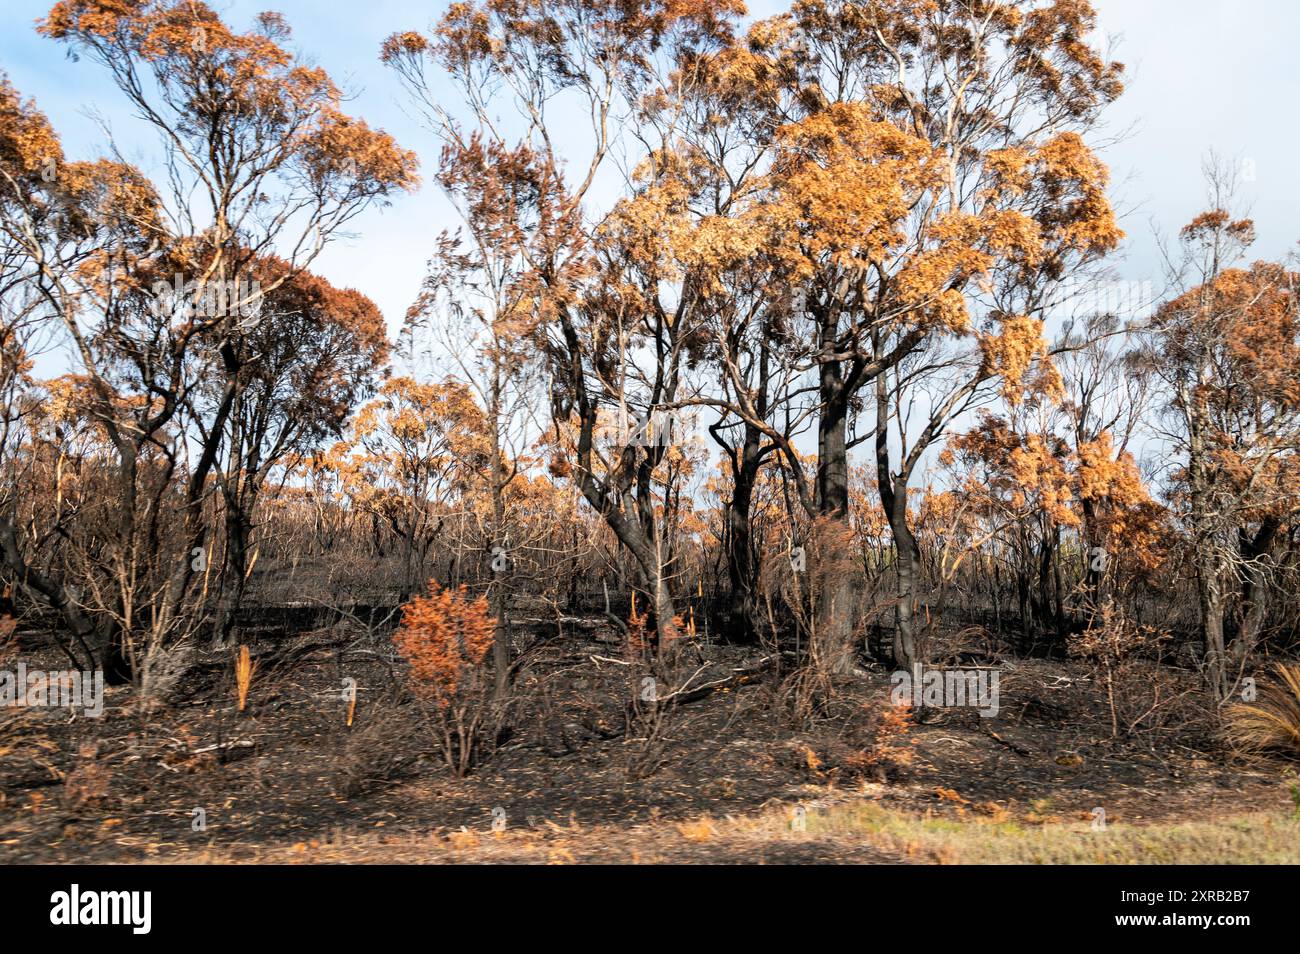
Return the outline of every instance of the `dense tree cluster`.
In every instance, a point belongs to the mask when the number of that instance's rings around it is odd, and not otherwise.
[[[1288,263],[1249,261],[1253,225],[1233,213],[1228,179],[1214,175],[1210,209],[1181,231],[1166,294],[1147,318],[1083,304],[1063,321],[1061,289],[1101,288],[1122,237],[1093,135],[1099,118],[1122,91],[1122,69],[1092,45],[1095,16],[1086,0],[798,0],[786,13],[749,23],[740,4],[685,0],[486,0],[453,4],[429,33],[395,32],[379,53],[442,145],[428,173],[460,218],[429,241],[430,271],[394,342],[373,302],[310,271],[319,251],[360,211],[416,186],[416,157],[345,109],[330,77],[287,52],[288,25],[269,13],[243,34],[191,0],[61,0],[38,28],[104,71],[152,130],[165,181],[153,181],[119,157],[74,162],[40,109],[4,80],[0,96],[0,568],[15,616],[56,621],[65,653],[79,666],[107,668],[147,695],[166,692],[198,646],[229,643],[249,605],[326,604],[343,610],[408,604],[401,639],[436,631],[439,654],[410,656],[435,669],[460,653],[491,672],[494,697],[509,695],[519,616],[603,609],[663,658],[703,635],[783,646],[808,670],[839,678],[870,652],[904,670],[929,661],[936,634],[974,624],[1021,652],[1182,651],[1222,700],[1257,666],[1261,648],[1295,645],[1300,534],[1300,341],[1296,274]],[[54,347],[71,356],[66,374],[38,377],[34,357]],[[445,615],[472,606],[472,645],[458,645]],[[473,591],[452,595],[419,596],[429,578]]]

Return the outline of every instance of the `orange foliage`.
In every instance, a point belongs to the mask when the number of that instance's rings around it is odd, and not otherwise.
[[[952,438],[939,460],[946,466],[966,475],[959,490],[962,502],[991,524],[1006,520],[1025,521],[1044,514],[1052,527],[1077,529],[1114,556],[1121,554],[1142,570],[1153,570],[1162,559],[1165,511],[1151,496],[1130,453],[1116,451],[1108,431],[1072,450],[1067,442],[1054,434],[1018,433],[1006,420],[986,413],[977,428]]]
[[[257,125],[266,142],[277,142],[276,164],[296,164],[318,193],[331,192],[340,197],[383,196],[417,184],[415,155],[398,147],[391,136],[339,111],[340,92],[323,69],[302,63],[280,44],[291,32],[280,14],[262,13],[253,31],[234,32],[210,6],[197,0],[60,0],[38,24],[38,32],[82,50],[128,77],[141,63],[151,70],[168,105],[187,117],[179,129],[183,135],[217,126],[238,137],[241,122]],[[139,82],[133,77],[123,88],[136,88]]]
[[[454,590],[443,589],[432,579],[429,584],[429,597],[418,596],[402,607],[402,621],[394,636],[394,642],[401,657],[408,663],[416,693],[442,711],[449,706],[463,685],[469,673],[481,669],[494,637],[496,620],[490,615],[486,598],[470,599],[465,584]]]
[[[1257,262],[1248,269],[1229,268],[1166,303],[1156,315],[1162,365],[1186,385],[1176,392],[1173,405],[1196,431],[1199,448],[1174,475],[1180,492],[1201,495],[1199,521],[1207,520],[1212,509],[1233,510],[1252,519],[1287,517],[1300,495],[1294,456],[1300,432],[1300,309],[1296,292],[1300,285],[1300,275],[1277,263]],[[1182,231],[1187,244],[1252,240],[1254,227],[1249,220],[1234,221],[1220,209],[1202,214]],[[1211,507],[1207,502],[1211,494],[1219,501]]]
[[[1043,335],[1043,321],[1025,316],[1016,316],[1002,320],[999,334],[981,336],[980,342],[986,374],[1000,376],[1004,398],[1013,405],[1020,402],[1024,388],[1026,375],[1035,362],[1039,363],[1041,371],[1031,386],[1033,390],[1053,395],[1060,393],[1060,379],[1048,359],[1048,344]]]

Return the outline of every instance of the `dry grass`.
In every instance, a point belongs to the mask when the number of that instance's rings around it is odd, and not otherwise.
[[[809,837],[866,838],[878,846],[919,862],[979,864],[1300,864],[1300,821],[1281,815],[1258,813],[1197,822],[1164,823],[1145,825],[1110,824],[1104,831],[1093,831],[1089,820],[1036,825],[1006,819],[1002,813],[931,818],[890,810],[872,802],[807,814],[807,830]]]
[[[870,800],[807,808],[801,826],[791,826],[791,806],[776,806],[755,816],[700,817],[689,821],[631,826],[544,825],[496,833],[464,830],[397,837],[377,832],[249,851],[212,849],[154,861],[296,863],[723,863],[798,860],[941,864],[1300,864],[1300,818],[1260,812],[1206,821],[1133,825],[1112,823],[1103,831],[1093,831],[1089,820],[1033,822],[1030,816],[1015,821],[1003,809],[978,806],[957,816],[930,816],[889,808]]]
[[[1274,669],[1279,682],[1264,687],[1259,703],[1234,705],[1227,712],[1227,733],[1230,743],[1240,752],[1251,754],[1277,752],[1300,758],[1300,665],[1280,664]]]

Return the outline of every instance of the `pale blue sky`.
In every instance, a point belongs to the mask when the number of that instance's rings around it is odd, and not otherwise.
[[[1201,163],[1210,149],[1244,163],[1240,197],[1248,203],[1260,229],[1256,257],[1278,258],[1295,248],[1300,236],[1300,181],[1295,157],[1300,151],[1295,108],[1300,99],[1299,2],[1290,0],[1097,0],[1103,32],[1120,40],[1114,56],[1129,66],[1129,90],[1110,113],[1109,130],[1129,132],[1125,140],[1104,150],[1114,174],[1114,198],[1126,212],[1124,224],[1130,237],[1116,266],[1123,277],[1160,286],[1161,272],[1152,239],[1152,222],[1171,235],[1204,205]],[[399,29],[424,29],[447,4],[388,0],[312,2],[305,0],[218,0],[213,4],[233,26],[246,27],[261,9],[282,11],[295,32],[291,44],[323,67],[355,96],[350,109],[419,152],[427,173],[437,156],[433,140],[407,112],[405,96],[395,77],[377,61],[382,38]],[[87,158],[103,153],[103,135],[84,110],[93,106],[109,118],[122,141],[130,144],[135,125],[118,94],[95,63],[67,59],[60,45],[35,35],[32,23],[48,9],[52,0],[0,0],[0,65],[23,94],[33,96],[59,129],[69,156]],[[357,287],[380,305],[394,330],[417,291],[434,235],[456,221],[434,186],[426,184],[421,191],[357,218],[351,227],[356,237],[327,249],[315,268],[335,283]],[[775,0],[760,0],[750,6],[755,15],[768,15],[783,6]]]

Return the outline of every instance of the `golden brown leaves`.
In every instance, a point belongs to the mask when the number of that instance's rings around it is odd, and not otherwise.
[[[1217,235],[1221,233],[1234,239],[1244,245],[1251,245],[1254,240],[1254,222],[1249,219],[1232,220],[1228,212],[1220,207],[1199,214],[1187,225],[1180,230],[1180,237],[1185,243],[1212,243]]]
[[[1076,450],[1054,434],[1017,433],[1006,420],[986,414],[976,429],[952,438],[940,461],[948,468],[967,475],[959,492],[963,501],[985,520],[1038,520],[1037,514],[1046,516],[1051,526],[1076,529],[1085,533],[1090,545],[1102,545],[1112,557],[1120,556],[1144,571],[1156,567],[1164,556],[1165,511],[1151,498],[1131,454],[1115,451],[1110,434],[1105,432],[1093,441],[1083,441]]]
[[[23,100],[9,81],[0,75],[0,203],[16,203],[21,215],[38,228],[50,227],[63,239],[82,240],[110,231],[129,244],[143,247],[149,240],[162,234],[160,201],[151,183],[135,167],[115,161],[66,162],[58,134],[31,100]],[[99,268],[104,266],[101,252]]]
[[[1108,170],[1076,132],[1062,132],[1041,146],[1035,156],[1048,197],[1058,199],[1056,206],[1039,217],[1049,243],[1062,250],[1092,253],[1103,253],[1112,250],[1123,236],[1104,191],[1108,180]]]
[[[745,11],[739,0],[651,0],[629,4],[626,0],[486,0],[486,2],[452,2],[435,28],[431,42],[408,32],[391,35],[382,47],[382,59],[400,69],[414,67],[414,62],[425,55],[454,75],[465,76],[483,67],[505,73],[515,70],[539,69],[560,86],[573,84],[590,67],[629,77],[644,74],[650,57],[663,47],[701,47],[725,42],[731,35],[732,22]]]
[[[226,163],[225,174],[261,176],[282,166],[305,172],[318,193],[328,187],[345,202],[415,185],[415,154],[399,149],[390,136],[340,112],[340,92],[323,69],[303,64],[276,42],[289,36],[288,26],[279,14],[261,15],[253,32],[233,32],[209,6],[195,0],[59,0],[38,28],[43,34],[85,50],[112,69],[120,85],[134,100],[146,97],[135,71],[140,64],[149,66],[160,89],[148,107],[152,115],[175,111],[172,132],[195,141],[195,156],[213,150],[247,157],[258,152],[261,169],[253,173],[247,160]],[[227,142],[219,144],[205,138],[214,130]]]
[[[1003,395],[1013,406],[1022,399],[1027,371],[1037,362],[1041,369],[1035,383],[1040,391],[1059,392],[1059,377],[1048,361],[1048,344],[1043,334],[1043,320],[1021,315],[1001,320],[999,333],[980,335],[980,346],[983,353],[984,373],[1001,376]]]
[[[869,104],[839,103],[804,120],[782,127],[777,133],[778,152],[771,179],[778,199],[769,212],[787,234],[778,239],[777,247],[787,249],[797,273],[809,273],[814,263],[826,259],[843,268],[865,268],[885,261],[905,239],[902,227],[917,193],[935,185],[941,173],[930,144],[876,118]]]
[[[1154,319],[1162,369],[1177,386],[1171,402],[1199,446],[1189,453],[1187,465],[1174,475],[1181,488],[1190,494],[1194,520],[1206,521],[1212,509],[1233,510],[1244,519],[1284,518],[1293,513],[1300,494],[1300,474],[1295,465],[1300,436],[1300,276],[1280,264],[1257,262],[1248,269],[1228,268],[1163,305]],[[1199,216],[1183,232],[1184,242],[1215,259],[1250,240],[1253,229],[1248,220],[1233,221],[1227,211],[1218,208]]]
[[[418,161],[414,152],[399,148],[392,136],[381,130],[372,130],[365,121],[351,118],[332,108],[323,109],[315,125],[301,137],[301,150],[310,175],[318,183],[337,182],[342,191],[355,190],[368,195],[385,195],[392,191],[409,189],[418,184]]]
[[[16,179],[25,176],[39,177],[51,160],[55,163],[54,172],[63,160],[63,152],[58,138],[47,118],[37,109],[31,100],[24,101],[6,77],[0,75],[0,169]]]
[[[420,33],[412,31],[403,31],[391,35],[384,41],[381,47],[381,61],[387,64],[392,63],[402,56],[417,56],[423,53],[428,47],[428,42]]]

